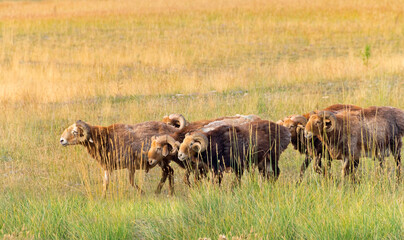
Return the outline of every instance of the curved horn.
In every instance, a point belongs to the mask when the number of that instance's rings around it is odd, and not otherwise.
[[[336,120],[337,120],[335,115],[331,112],[327,111],[322,111],[318,113],[318,116],[323,117],[321,118],[326,119],[330,121],[330,123],[329,127],[326,128],[326,131],[329,132],[333,131],[334,127],[335,129]]]
[[[174,154],[178,151],[175,139],[172,137],[168,135],[164,135],[156,138],[155,141],[159,144],[163,144],[167,143],[168,144],[172,147],[171,154]]]
[[[178,128],[180,130],[184,128],[187,124],[187,122],[184,116],[180,114],[171,114],[167,117],[166,115],[163,119],[163,122],[167,122],[167,123],[176,127],[179,125]]]
[[[296,115],[292,117],[291,118],[292,121],[300,123],[305,126],[307,123],[307,118],[303,117],[305,116],[300,115]]]
[[[197,152],[200,153],[206,150],[208,142],[208,138],[203,134],[199,133],[196,133],[192,134],[193,139],[193,143],[192,147],[196,147],[197,148]]]
[[[301,130],[303,130],[304,129],[306,124],[307,124],[307,118],[302,115],[294,115],[296,116],[292,116],[291,119],[293,122],[297,123],[296,129],[296,133],[299,134]]]
[[[83,131],[83,135],[80,135],[77,139],[79,140],[77,141],[83,142],[87,140],[91,142],[93,142],[93,139],[92,141],[91,136],[90,127],[86,122],[79,120],[77,121],[76,122],[76,126],[82,129]]]

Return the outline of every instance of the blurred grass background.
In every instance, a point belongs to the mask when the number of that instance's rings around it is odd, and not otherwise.
[[[362,159],[359,172],[361,184],[353,186],[340,186],[340,162],[333,162],[334,181],[328,183],[309,169],[301,186],[295,186],[303,157],[290,147],[281,157],[281,177],[275,185],[267,184],[256,176],[244,176],[242,187],[233,191],[229,190],[230,174],[221,189],[206,184],[190,191],[182,182],[183,170],[175,169],[176,197],[166,197],[166,186],[159,197],[153,194],[161,173],[157,167],[147,174],[138,171],[136,180],[147,193],[141,197],[130,187],[126,171],[114,172],[107,200],[101,200],[101,170],[81,146],[61,148],[58,140],[64,129],[78,119],[97,125],[109,125],[116,122],[131,123],[160,119],[168,113],[181,113],[190,121],[237,114],[254,114],[275,121],[288,115],[307,112],[337,103],[355,104],[360,106],[387,105],[404,109],[404,14],[403,1],[229,1],[30,1],[0,2],[0,157],[0,236],[6,239],[196,239],[200,237],[218,238],[219,234],[244,239],[271,238],[302,239],[327,238],[336,239],[379,238],[400,239],[404,237],[404,198],[403,185],[395,185],[393,160],[389,157],[384,175],[377,174],[378,164],[369,159]]]

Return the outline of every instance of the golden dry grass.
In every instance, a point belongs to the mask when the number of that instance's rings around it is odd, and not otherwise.
[[[66,101],[97,96],[134,95],[145,95],[218,91],[285,85],[349,81],[362,82],[382,76],[391,76],[401,72],[404,66],[404,60],[400,51],[403,46],[402,41],[403,5],[377,1],[348,3],[343,1],[334,4],[319,1],[309,4],[303,1],[225,1],[218,3],[207,1],[186,2],[164,1],[149,3],[142,1],[61,1],[1,3],[0,19],[3,19],[2,34],[1,101],[28,101],[45,102]],[[361,53],[367,44],[371,46],[372,54],[369,66],[363,64]]]

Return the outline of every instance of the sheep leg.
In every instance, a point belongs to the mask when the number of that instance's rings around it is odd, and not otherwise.
[[[381,168],[379,168],[381,173],[383,174],[384,172],[384,157],[383,159],[379,159],[379,167]]]
[[[356,174],[359,164],[359,160],[354,160],[352,165],[351,168],[351,179],[353,183],[356,183]]]
[[[265,162],[263,170],[263,174],[267,179],[268,180],[274,183],[275,182],[276,182],[280,174],[280,170],[277,162],[275,156],[273,156],[272,155],[271,160]]]
[[[273,182],[276,182],[279,177],[280,173],[280,170],[278,165],[278,161],[279,157],[275,156],[273,157],[272,157],[271,161],[273,172]]]
[[[170,166],[166,166],[168,167],[168,171],[169,185],[169,195],[173,195],[174,193],[174,171]]]
[[[314,159],[313,168],[316,173],[324,175],[325,170],[323,166],[322,165],[321,159],[322,155],[321,154],[317,154]]]
[[[359,165],[359,160],[354,160],[352,161],[348,159],[350,158],[344,158],[342,173],[343,181],[345,181],[347,176],[351,181],[351,182],[355,183],[356,179],[355,180],[355,175],[357,168]]]
[[[160,181],[155,192],[156,194],[160,194],[161,192],[161,190],[169,174],[169,168],[168,170],[167,166],[163,166],[161,167],[162,171],[162,176]]]
[[[329,155],[326,160],[327,160],[326,166],[325,169],[324,177],[328,178],[326,179],[331,179],[332,175],[331,177],[331,159]]]
[[[377,159],[379,162],[379,167],[376,173],[376,174],[380,176],[383,175],[384,171],[384,155],[381,155],[377,157]],[[377,160],[375,159],[374,159],[375,161]]]
[[[190,172],[189,168],[188,170],[187,168],[186,171],[184,175],[183,180],[186,185],[188,185],[188,187],[191,187],[191,184],[189,180]]]
[[[136,185],[134,181],[135,173],[135,169],[133,168],[132,167],[129,171],[129,179],[130,183],[132,186],[133,187],[137,189],[137,191],[141,193],[142,194],[144,194],[144,192],[137,184]]]
[[[401,179],[400,180],[401,176],[401,154],[399,154],[396,160],[396,170],[397,182],[399,183]]]
[[[197,185],[198,184],[200,179],[200,174],[199,167],[197,164],[194,169],[194,183]]]
[[[265,172],[266,159],[265,159],[261,161],[260,161],[258,165],[258,169],[260,174],[264,177],[266,177]]]
[[[400,182],[401,174],[401,153],[399,149],[398,152],[396,156],[395,155],[396,167],[396,174],[398,184]]]
[[[397,139],[396,142],[396,146],[394,148],[394,152],[393,152],[396,163],[396,171],[397,183],[401,182],[400,181],[401,175],[401,153],[402,143],[401,139]]]
[[[383,171],[384,169],[384,163],[385,159],[384,161],[384,155],[382,155],[378,158],[379,162],[379,165],[381,170]]]
[[[106,194],[108,187],[109,183],[110,173],[108,170],[104,170],[103,185],[103,190],[102,197],[105,198],[106,198]]]
[[[349,167],[350,163],[349,158],[345,157],[344,156],[342,167],[342,173],[341,171],[342,177],[342,181],[345,182],[346,178],[349,173]]]
[[[214,184],[214,187],[217,183],[220,188],[223,177],[223,172],[219,170],[219,172],[212,171],[210,172],[211,178],[211,182],[213,186]]]
[[[265,159],[258,164],[258,168],[263,177],[267,179],[269,181],[274,180],[276,174],[273,167],[273,162],[266,159]]]
[[[311,157],[306,154],[305,159],[301,166],[300,171],[299,179],[297,183],[298,184],[300,184],[302,182],[304,174],[308,167],[312,159],[311,158]]]
[[[223,172],[221,172],[223,171],[219,172],[218,177],[218,184],[220,188],[222,182],[223,176]]]
[[[272,164],[266,164],[265,170],[264,171],[264,175],[267,179],[269,181],[274,182],[274,178],[275,174],[272,168]]]
[[[237,186],[241,186],[241,182],[242,172],[240,173],[241,172],[236,172],[236,176],[231,185],[231,187],[232,189]]]
[[[210,173],[210,177],[209,181],[210,181],[212,185],[216,185],[215,184],[217,181],[217,179],[216,179],[218,176],[216,172],[212,171]]]
[[[194,181],[196,185],[198,185],[201,178],[202,177],[207,177],[207,174],[208,170],[206,165],[202,163],[195,163],[197,164],[193,165],[194,169]]]
[[[209,172],[208,166],[206,164],[202,163],[199,167],[199,173],[202,178],[206,178],[207,177],[207,173]]]

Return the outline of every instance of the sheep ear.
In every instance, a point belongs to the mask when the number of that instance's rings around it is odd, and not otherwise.
[[[162,150],[162,154],[164,157],[168,156],[169,152],[168,147],[168,145],[164,145],[163,149]]]
[[[331,124],[332,124],[330,119],[324,119],[324,124],[326,128],[329,128]]]
[[[304,126],[302,124],[298,124],[296,128],[296,131],[299,135],[299,133],[303,128],[304,130]]]
[[[76,126],[79,130],[80,128],[80,136],[78,140],[81,141],[89,140],[87,141],[92,142],[93,142],[90,135],[90,127],[87,123],[80,120],[76,121]]]
[[[200,144],[193,144],[190,146],[193,151],[197,153],[199,153],[201,149],[201,148]]]

